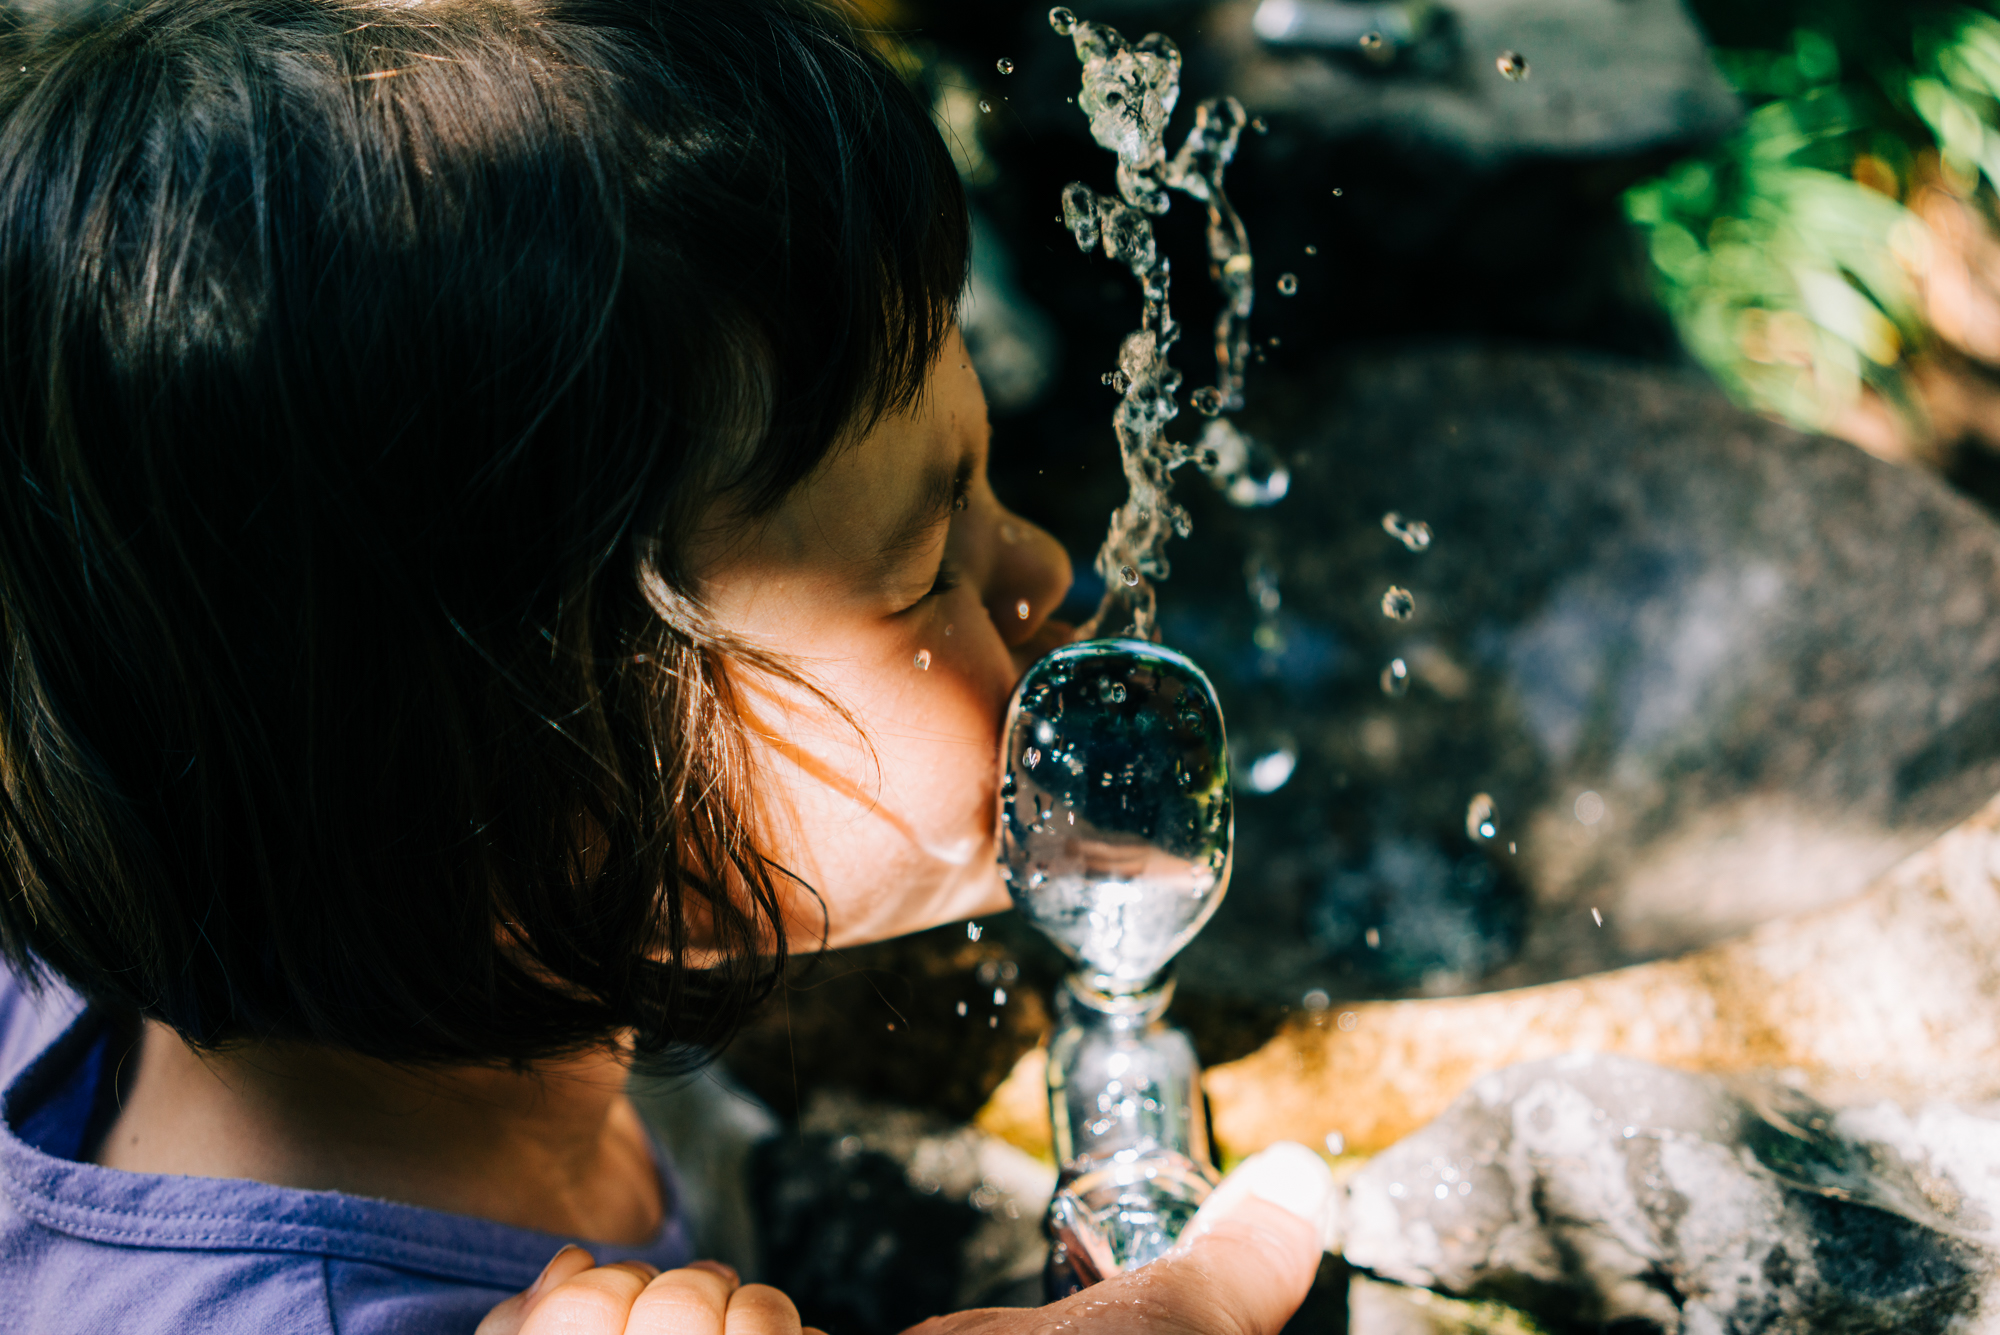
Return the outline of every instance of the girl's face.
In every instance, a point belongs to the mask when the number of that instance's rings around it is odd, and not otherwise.
[[[805,692],[749,670],[737,673],[741,714],[758,747],[756,779],[766,855],[820,893],[827,918],[803,891],[788,908],[793,939],[800,946],[856,944],[1004,908],[1009,903],[995,866],[994,811],[999,723],[1013,686],[1032,659],[1070,638],[1070,628],[1049,618],[1071,584],[1070,563],[1056,539],[1000,505],[986,478],[989,429],[983,392],[954,330],[919,402],[832,455],[769,516],[751,525],[718,523],[697,546],[695,566],[711,609],[733,632],[784,656],[853,716],[851,724]]]

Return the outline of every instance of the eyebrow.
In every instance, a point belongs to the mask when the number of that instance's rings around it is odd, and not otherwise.
[[[933,529],[950,515],[958,502],[968,494],[974,463],[972,455],[968,452],[953,465],[932,469],[911,509],[887,532],[877,554],[878,567],[885,573],[891,572],[904,558],[927,543]]]

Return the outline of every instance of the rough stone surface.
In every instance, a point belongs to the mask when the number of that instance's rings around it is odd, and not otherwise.
[[[1717,1081],[1612,1056],[1571,1056],[1513,1067],[1481,1079],[1437,1121],[1376,1158],[1348,1183],[1346,1260],[1376,1277],[1461,1296],[1498,1298],[1527,1310],[1552,1329],[1713,1332],[1936,1332],[1991,1324],[1995,1181],[2000,1124],[1945,1107],[1909,1120],[1888,1107],[1843,1119],[1780,1086],[1738,1094]]]

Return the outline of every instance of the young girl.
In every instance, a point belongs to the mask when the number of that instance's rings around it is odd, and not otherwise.
[[[991,850],[996,720],[1020,668],[1067,633],[1049,618],[1070,577],[1059,546],[1001,506],[987,485],[985,404],[951,322],[967,246],[958,180],[919,103],[834,20],[786,0],[146,0],[18,11],[0,40],[0,948],[0,1331],[469,1331],[511,1289],[481,1330],[797,1332],[785,1298],[693,1259],[668,1174],[621,1087],[630,1065],[693,1065],[775,984],[788,947],[871,940],[1003,906]],[[1276,1329],[1311,1279],[1326,1172],[1310,1155],[1270,1161],[1219,1194],[1200,1241],[1145,1279],[1162,1324],[1217,1333]],[[1049,1325],[1049,1313],[993,1313],[953,1321]]]

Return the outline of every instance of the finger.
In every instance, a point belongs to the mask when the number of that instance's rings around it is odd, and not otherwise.
[[[495,1306],[476,1329],[475,1335],[518,1335],[525,1321],[541,1297],[552,1288],[592,1266],[594,1262],[591,1254],[573,1245],[566,1245],[558,1251],[534,1282],[527,1289]]]
[[[1226,1218],[1217,1219],[1205,1234],[1141,1270],[1106,1281],[1069,1300],[1126,1301],[1153,1319],[1153,1326],[1212,1335],[1276,1335],[1297,1311],[1310,1289],[1323,1250],[1316,1227],[1289,1210],[1252,1196],[1239,1203]]]
[[[723,1335],[802,1335],[801,1321],[795,1306],[786,1294],[768,1285],[754,1284],[739,1288],[730,1300]]]
[[[1242,1161],[1217,1185],[1183,1235],[1183,1241],[1191,1241],[1208,1231],[1216,1222],[1231,1215],[1242,1200],[1253,1197],[1278,1205],[1314,1226],[1324,1250],[1336,1250],[1341,1196],[1330,1169],[1319,1155],[1297,1143],[1282,1140]]]
[[[1321,1255],[1333,1235],[1337,1189],[1330,1170],[1319,1156],[1297,1144],[1281,1142],[1244,1161],[1216,1188],[1183,1235],[1182,1244],[1153,1265],[1086,1291],[1098,1300],[1122,1298],[1128,1288],[1137,1302],[1165,1304],[1168,1322],[1222,1335],[1274,1335],[1296,1311],[1313,1282]]]
[[[1297,1144],[1283,1143],[1251,1157],[1225,1178],[1190,1224],[1182,1244],[1151,1265],[1110,1279],[1041,1309],[986,1309],[933,1318],[904,1335],[1021,1335],[1086,1323],[1102,1335],[1276,1335],[1305,1299],[1330,1236],[1339,1195],[1330,1170],[1319,1156]]]
[[[724,1335],[726,1313],[739,1284],[734,1271],[717,1263],[697,1261],[694,1265],[658,1274],[630,1306],[628,1324],[620,1329],[631,1335]]]
[[[624,1335],[633,1304],[658,1272],[645,1262],[629,1261],[585,1270],[552,1287],[535,1303],[519,1335]]]

